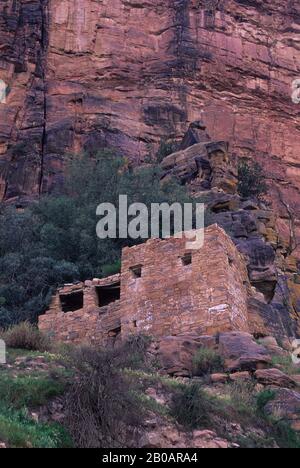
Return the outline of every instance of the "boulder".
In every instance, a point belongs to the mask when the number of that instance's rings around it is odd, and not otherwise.
[[[225,360],[225,370],[229,372],[244,371],[252,371],[269,366],[271,362],[271,358],[266,348],[256,343],[250,334],[243,332],[229,332],[220,334],[219,339],[219,351]]]
[[[210,197],[210,199],[208,203],[208,207],[212,212],[216,214],[235,211],[239,209],[240,202],[240,198],[236,195],[233,195],[225,193],[220,192],[218,193],[213,193]],[[247,233],[245,233],[245,237],[247,237]]]
[[[198,448],[221,449],[225,449],[230,447],[229,442],[217,436],[215,432],[207,430],[198,430],[193,432],[193,436],[192,441],[193,447]]]
[[[205,142],[202,138],[202,142],[196,142],[182,150],[175,152],[163,159],[161,164],[162,168],[165,172],[164,177],[172,176],[180,179],[182,183],[190,183],[194,192],[198,190],[207,190],[216,188],[230,194],[236,194],[237,190],[237,176],[236,161],[228,154],[228,143],[224,141],[220,141],[210,142],[208,138]],[[192,143],[191,139],[188,143]],[[235,203],[232,207],[236,207]]]
[[[291,377],[295,382],[298,387],[300,387],[300,374],[295,374],[297,375],[292,375]]]
[[[246,371],[242,372],[239,372],[232,374],[229,376],[231,381],[235,382],[240,381],[251,380],[251,376],[250,372]]]
[[[164,420],[155,417],[150,421],[146,422],[145,429],[137,444],[139,448],[164,448],[162,449],[171,448],[196,448],[221,449],[230,448],[230,443],[227,441],[219,437],[214,431],[206,430],[196,430],[190,433],[186,433],[179,426],[168,423]]]
[[[278,356],[283,356],[283,357],[287,355],[287,352],[282,348],[278,345],[276,338],[269,336],[259,339],[259,343],[267,348],[270,353]]]
[[[208,336],[199,336],[191,334],[191,335],[163,337],[158,344],[158,357],[161,363],[162,369],[168,374],[174,376],[189,377],[192,375],[193,365],[193,359],[197,351],[201,347],[213,347],[215,344],[215,338]]]
[[[211,374],[210,378],[211,382],[211,383],[216,384],[223,384],[227,382],[228,380],[228,375],[223,373],[217,373],[215,374]]]
[[[266,405],[265,410],[266,414],[271,415],[277,418],[282,418],[290,423],[294,430],[300,431],[300,393],[294,390],[290,389],[277,389],[275,398]]]
[[[286,388],[293,388],[297,386],[296,382],[290,377],[278,369],[264,369],[255,371],[255,377],[258,381],[260,383],[264,385],[276,386]]]

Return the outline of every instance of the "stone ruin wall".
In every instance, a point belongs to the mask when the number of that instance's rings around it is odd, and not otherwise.
[[[123,250],[121,309],[122,334],[126,336],[131,333],[140,332],[155,336],[177,335],[192,332],[213,334],[220,331],[236,330],[249,331],[247,308],[247,290],[249,285],[247,272],[244,261],[230,239],[221,228],[215,225],[205,229],[205,242],[203,248],[196,250],[186,251],[186,239],[178,239],[174,238],[162,241],[157,239],[152,239],[143,245]],[[135,278],[130,268],[135,265],[142,265],[142,278]],[[188,265],[183,264],[188,251],[192,256],[192,263]]]
[[[202,334],[213,334],[218,332],[235,330],[249,331],[247,305],[250,288],[245,262],[230,239],[220,227],[215,225],[205,229],[205,245],[199,250],[186,251],[186,239],[173,238],[166,240],[152,239],[142,245],[124,249],[123,253],[121,274],[101,280],[86,281],[84,284],[68,285],[58,290],[46,314],[40,317],[39,324],[40,329],[57,340],[78,343],[87,342],[106,345],[113,342],[120,336],[125,337],[133,333],[143,333],[157,337],[194,332]],[[81,291],[84,296],[81,309],[63,312],[63,303],[66,296]],[[121,283],[120,299],[101,307],[101,290],[106,295],[105,289],[116,286]],[[97,287],[100,291],[100,299],[96,292]]]
[[[116,275],[102,280],[97,279],[73,285],[67,285],[59,289],[53,298],[49,309],[45,315],[39,317],[39,329],[57,341],[77,343],[82,343],[107,344],[114,341],[119,333],[120,329],[120,302],[117,300],[106,306],[100,307],[96,288],[108,287],[120,283],[120,275]],[[83,302],[82,307],[72,311],[64,312],[62,305],[62,298],[69,297],[77,293],[82,294]]]

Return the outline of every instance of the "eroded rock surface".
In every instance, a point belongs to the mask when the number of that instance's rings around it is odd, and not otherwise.
[[[277,369],[260,369],[262,370],[257,370],[255,374],[255,378],[259,381],[258,382],[264,385],[272,385],[280,387],[289,388],[293,388],[297,386],[296,382],[290,377],[279,370]]]
[[[266,169],[271,187],[270,195],[280,215],[279,230],[288,237],[291,213],[300,213],[299,178],[299,106],[292,101],[292,82],[299,77],[299,2],[275,0],[244,2],[233,0],[194,0],[131,2],[124,0],[105,0],[98,2],[91,0],[3,0],[0,7],[0,78],[7,82],[10,90],[6,104],[0,106],[1,198],[25,197],[51,190],[61,184],[64,153],[99,149],[104,146],[113,146],[137,163],[141,163],[149,152],[149,145],[155,151],[161,138],[182,136],[190,122],[204,121],[213,139],[231,141],[234,154],[256,158]],[[297,221],[294,229],[299,232]]]
[[[190,433],[183,432],[182,430],[174,425],[168,424],[165,421],[161,422],[154,419],[148,421],[148,426],[145,431],[139,442],[139,448],[183,448],[187,447],[191,448],[214,449],[226,449],[231,447],[230,442],[218,436],[214,431],[208,430],[195,430]]]
[[[163,369],[168,375],[190,377],[193,372],[193,360],[198,350],[202,347],[211,348],[213,349],[216,345],[215,337],[211,336],[199,336],[191,334],[192,335],[176,336],[168,336],[160,340],[157,347],[157,355]]]
[[[268,366],[271,362],[271,358],[266,349],[266,348],[256,343],[251,335],[241,332],[234,332],[232,333],[221,333],[219,339],[219,352],[224,357],[226,370],[230,372],[237,371],[245,371],[249,370],[251,371]]]
[[[292,426],[295,430],[300,431],[300,394],[294,390],[288,389],[280,389],[276,391],[276,395],[274,399],[267,404],[265,409],[267,413],[276,417],[289,421]]]

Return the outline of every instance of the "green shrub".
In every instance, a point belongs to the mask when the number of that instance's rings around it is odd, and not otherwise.
[[[222,358],[215,350],[208,348],[204,347],[199,349],[193,359],[193,374],[202,376],[210,373],[222,371],[224,367],[224,363]]]
[[[238,381],[233,383],[228,386],[230,398],[230,402],[234,411],[237,413],[241,421],[250,419],[256,421],[257,410],[255,394],[255,381]]]
[[[132,369],[141,369],[146,370],[147,365],[146,360],[146,353],[151,341],[151,337],[144,335],[138,334],[140,335],[132,335],[127,338],[122,347],[122,350],[124,361],[123,365],[121,362],[121,367],[126,367]]]
[[[15,410],[8,408],[2,403],[0,405],[0,440],[8,444],[10,448],[69,448],[73,446],[71,438],[65,430],[59,424],[43,424],[34,422],[28,415],[26,410]]]
[[[269,432],[272,437],[276,442],[280,448],[300,448],[300,437],[297,432],[293,430],[289,422],[282,419],[279,420],[274,417],[268,417],[265,412],[265,408],[268,403],[274,399],[276,395],[276,391],[271,389],[266,389],[258,394],[256,398],[257,404],[258,414],[261,414],[269,428]]]
[[[7,348],[23,349],[33,351],[37,351],[44,352],[50,350],[50,343],[48,339],[33,325],[27,322],[23,322],[19,324],[12,326],[8,330],[1,334],[1,338],[5,341]]]
[[[121,269],[121,260],[119,260],[112,264],[102,266],[102,273],[104,277],[106,277],[114,275],[120,273]]]
[[[265,437],[258,434],[254,432],[249,432],[247,436],[243,435],[239,435],[236,440],[236,442],[239,446],[240,448],[245,449],[254,449],[252,448],[259,449],[264,449],[277,448],[275,439],[272,437],[265,436]]]
[[[300,369],[298,365],[294,364],[290,355],[286,355],[288,356],[273,356],[272,359],[272,364],[274,367],[278,367],[285,373],[289,375],[293,375],[298,374],[300,373]]]
[[[65,389],[65,384],[61,381],[47,377],[19,376],[3,375],[2,373],[0,383],[0,400],[10,406],[20,409],[25,406],[34,408],[35,407],[41,406],[46,404],[48,400],[62,394]]]
[[[274,437],[276,441],[280,448],[299,449],[300,447],[300,435],[290,427],[292,426],[286,422],[282,420],[274,424],[273,431]]]
[[[268,189],[266,182],[266,176],[261,167],[258,163],[250,161],[242,160],[239,165],[238,170],[238,191],[240,195],[244,198],[256,197],[259,198],[267,193]]]
[[[215,405],[215,401],[204,392],[198,383],[193,383],[189,385],[183,385],[176,389],[173,396],[171,406],[171,414],[177,421],[180,424],[189,430],[199,428],[211,427],[212,415],[216,409]]]
[[[275,398],[276,394],[275,390],[267,389],[259,393],[256,397],[257,407],[259,412],[264,415],[265,408],[267,404]]]

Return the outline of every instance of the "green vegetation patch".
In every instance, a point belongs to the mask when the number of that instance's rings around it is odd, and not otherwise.
[[[72,440],[68,434],[60,425],[54,424],[42,424],[34,422],[28,415],[27,410],[16,410],[8,408],[1,402],[0,409],[0,440],[6,443],[11,448],[65,448],[72,447]]]
[[[198,350],[193,359],[193,374],[200,376],[213,373],[215,372],[219,372],[223,371],[224,367],[224,361],[218,352],[212,349],[203,347]]]
[[[45,405],[50,399],[63,394],[67,384],[63,381],[51,379],[50,377],[27,375],[29,376],[15,376],[4,373],[2,373],[0,383],[0,400],[8,405],[17,408],[21,408],[25,406],[34,408],[40,406]]]

